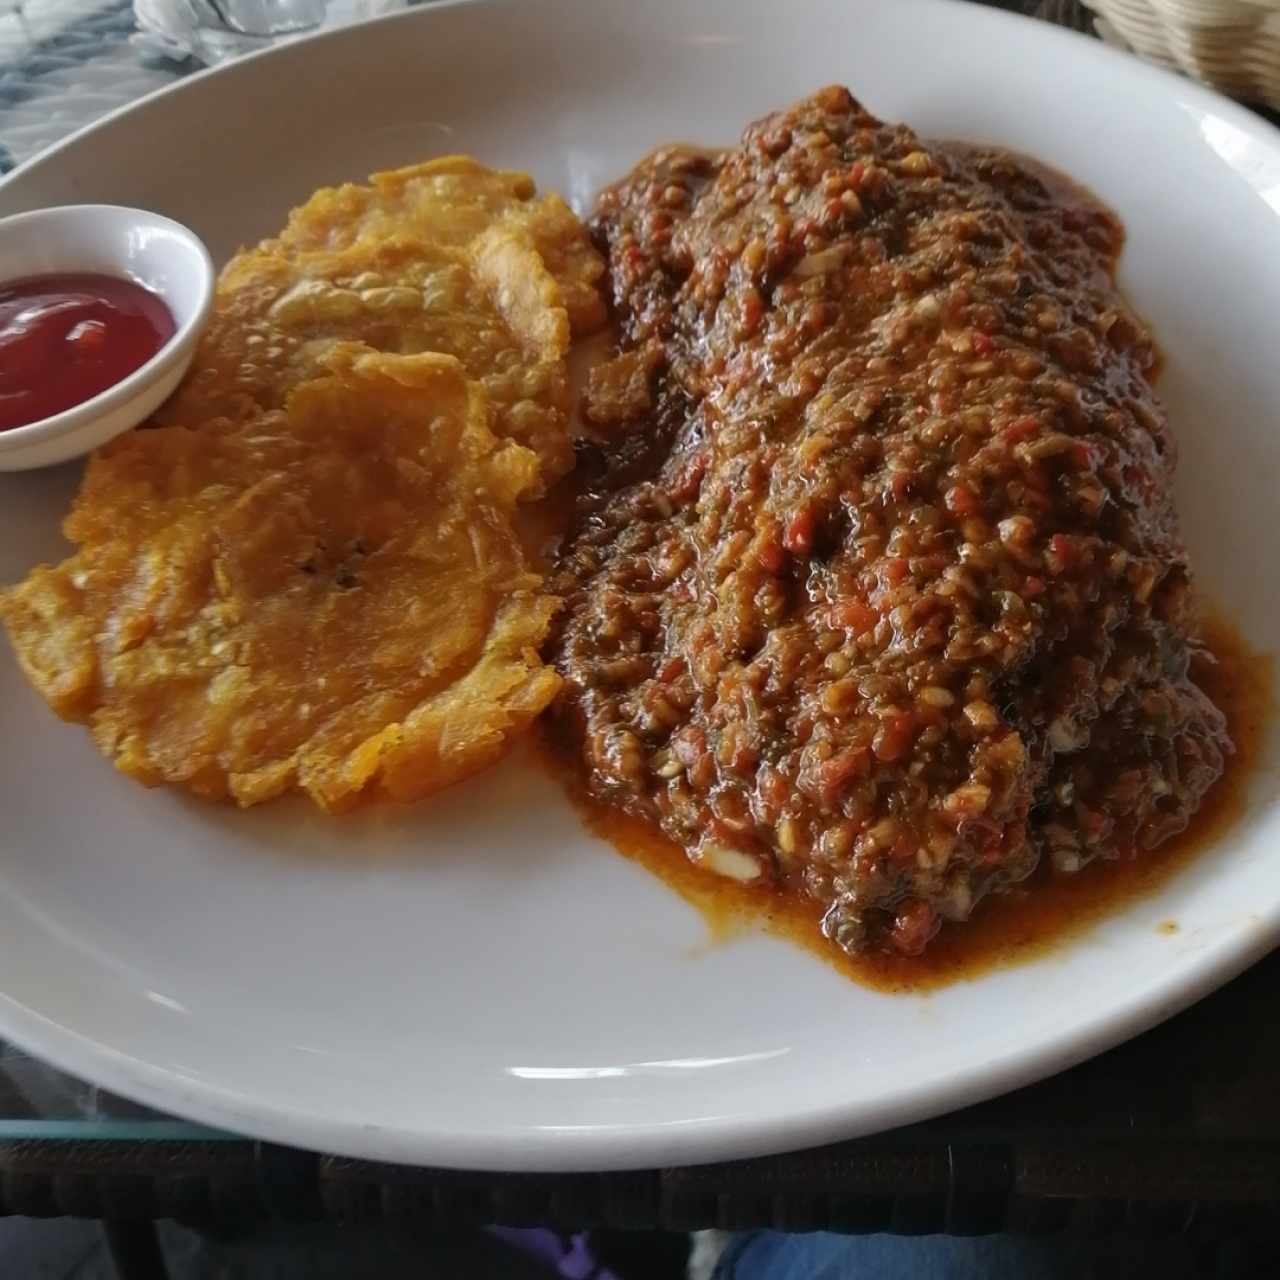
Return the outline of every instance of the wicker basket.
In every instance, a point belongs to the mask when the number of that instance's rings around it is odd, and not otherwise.
[[[1083,0],[1131,48],[1145,58],[1182,71],[1233,96],[1280,109],[1280,0]]]

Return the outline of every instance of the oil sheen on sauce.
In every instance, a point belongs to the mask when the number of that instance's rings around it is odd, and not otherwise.
[[[1185,831],[1153,852],[1121,861],[1098,860],[1071,876],[1057,873],[1045,862],[1023,885],[981,900],[965,924],[944,927],[920,957],[886,953],[848,956],[821,933],[819,905],[767,885],[740,884],[700,868],[655,825],[605,804],[587,794],[577,763],[543,726],[538,737],[538,754],[565,787],[588,828],[628,858],[644,866],[699,910],[713,939],[727,940],[759,927],[803,947],[856,982],[883,992],[924,992],[1038,958],[1068,944],[1104,918],[1153,893],[1202,854],[1211,858],[1213,847],[1243,814],[1275,709],[1274,658],[1252,652],[1232,624],[1210,613],[1200,629],[1211,659],[1197,666],[1195,679],[1226,716],[1236,752]],[[575,476],[569,476],[526,523],[525,537],[532,558],[546,570],[555,556],[552,548],[570,520]],[[1010,153],[1037,173],[1065,204],[1100,205],[1100,201],[1085,187],[1050,166]],[[658,149],[714,157],[721,149],[676,143]],[[950,139],[932,144],[960,155],[982,148]],[[1166,918],[1155,927],[1160,936],[1178,935],[1179,922]],[[1157,350],[1157,363],[1149,375],[1154,383],[1165,363]]]
[[[0,431],[36,423],[85,402],[118,383],[149,360],[175,332],[174,320],[164,302],[153,292],[130,280],[94,273],[63,273],[36,276],[0,283]]]
[[[1274,659],[1251,652],[1231,624],[1211,617],[1202,629],[1213,659],[1197,670],[1197,680],[1227,716],[1236,751],[1186,831],[1153,852],[1126,861],[1097,861],[1074,875],[1056,874],[1045,864],[1017,889],[982,900],[967,923],[945,927],[921,957],[905,957],[880,953],[850,958],[822,935],[817,904],[765,887],[737,884],[692,864],[682,848],[648,823],[589,798],[573,766],[544,738],[540,748],[551,769],[562,779],[589,829],[664,881],[700,911],[713,938],[724,940],[758,927],[799,944],[858,983],[886,992],[927,991],[1038,957],[1066,944],[1103,918],[1152,893],[1201,854],[1212,857],[1212,847],[1243,813],[1274,707]],[[1165,919],[1156,929],[1162,935],[1177,935],[1178,921]]]

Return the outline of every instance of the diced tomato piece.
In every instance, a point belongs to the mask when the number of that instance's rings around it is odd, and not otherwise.
[[[698,493],[701,487],[702,481],[709,464],[709,456],[707,450],[703,449],[694,454],[672,484],[671,494],[677,501],[686,502],[692,500]]]
[[[877,758],[883,762],[894,762],[907,754],[915,737],[916,727],[916,718],[913,712],[907,711],[886,719],[877,731],[873,740],[872,748]]]
[[[757,790],[762,800],[768,805],[776,809],[785,804],[791,793],[791,789],[785,778],[772,765],[765,765],[759,771],[757,777]]]
[[[661,682],[670,683],[684,673],[686,666],[684,658],[678,655],[668,659],[659,672],[657,677]]]
[[[957,826],[957,833],[960,838],[967,841],[980,850],[985,861],[998,860],[1003,848],[1004,830],[1000,824],[989,818],[978,816],[964,818]]]
[[[897,837],[889,853],[890,861],[900,865],[908,865],[914,862],[916,858],[918,847],[912,836],[904,832]]]
[[[920,955],[940,927],[940,920],[935,910],[924,900],[909,900],[900,907],[890,931],[889,939],[896,950],[907,955]]]
[[[797,555],[806,556],[810,554],[813,548],[815,525],[813,513],[806,508],[792,516],[787,525],[783,537],[783,545],[790,552]]]
[[[706,751],[706,735],[700,728],[688,728],[670,740],[670,751],[687,767],[693,766]]]
[[[883,563],[883,575],[887,582],[893,585],[897,585],[904,581],[909,574],[909,566],[906,559],[899,557],[889,557]]]
[[[870,754],[864,746],[860,748],[849,748],[821,763],[816,770],[820,784],[826,791],[834,791],[850,778],[866,776],[870,770]]]
[[[759,561],[766,571],[775,575],[781,572],[786,562],[786,553],[781,545],[773,535],[761,542],[758,549]]]
[[[1068,572],[1079,563],[1079,552],[1072,540],[1063,534],[1054,534],[1050,540],[1049,547],[1050,555],[1060,567],[1062,572]]]
[[[955,485],[948,489],[944,500],[948,510],[961,517],[965,517],[977,514],[981,510],[981,505],[972,491],[966,485]]]
[[[870,630],[877,623],[879,615],[864,602],[850,600],[831,606],[827,614],[829,624],[834,628],[846,629],[856,636]]]
[[[1012,444],[1027,440],[1039,432],[1040,424],[1035,417],[1025,416],[1014,421],[1004,428],[1001,434],[1004,439]]]

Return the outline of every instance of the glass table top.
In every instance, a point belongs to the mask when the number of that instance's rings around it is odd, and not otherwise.
[[[0,1041],[0,1142],[27,1139],[121,1139],[190,1140],[233,1139],[238,1136],[169,1117],[63,1073],[7,1043]]]

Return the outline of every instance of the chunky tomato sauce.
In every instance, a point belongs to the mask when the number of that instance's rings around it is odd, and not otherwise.
[[[1069,943],[1102,920],[1155,891],[1199,856],[1212,856],[1213,847],[1244,815],[1251,787],[1257,785],[1266,740],[1276,708],[1274,659],[1253,652],[1232,625],[1213,615],[1202,626],[1207,647],[1196,672],[1210,698],[1225,712],[1235,752],[1225,773],[1210,790],[1186,830],[1146,857],[1100,858],[1076,873],[1064,873],[1045,862],[1020,886],[984,898],[964,928],[943,929],[924,953],[913,957],[887,950],[850,954],[832,946],[821,930],[821,904],[786,892],[774,882],[738,883],[700,867],[653,823],[593,797],[578,774],[571,746],[547,732],[541,742],[542,760],[565,785],[590,829],[669,884],[702,914],[713,942],[726,941],[758,927],[806,948],[861,985],[892,993],[918,993],[981,977],[992,970],[1031,961]],[[1177,937],[1181,927],[1176,919],[1164,919],[1155,928],[1162,936]]]
[[[704,870],[821,912],[823,933],[849,955],[917,955],[986,900],[1020,893],[1041,865],[1067,879],[1097,861],[1144,860],[1188,827],[1234,750],[1226,716],[1204,686],[1192,575],[1172,499],[1176,448],[1155,388],[1155,342],[1113,284],[1124,228],[1100,203],[1004,151],[937,145],[875,117],[835,87],[749,127],[739,147],[717,154],[667,147],[601,196],[592,226],[606,253],[620,352],[591,373],[585,411],[601,442],[580,457],[581,502],[552,586],[566,601],[554,655],[566,683],[557,714],[594,798],[659,827]]]

